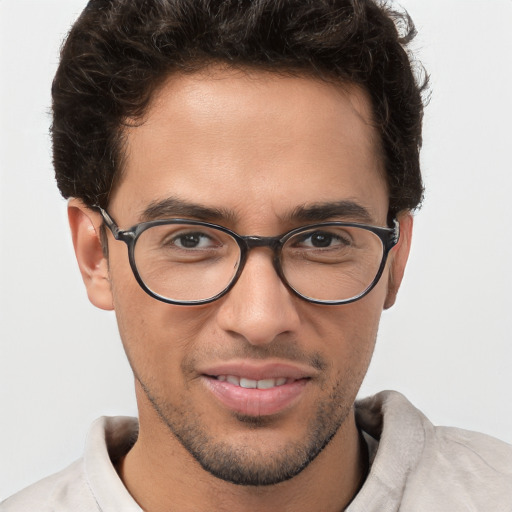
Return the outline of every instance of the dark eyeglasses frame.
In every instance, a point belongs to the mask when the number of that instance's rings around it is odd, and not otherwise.
[[[237,282],[244,268],[250,249],[257,247],[269,247],[273,253],[273,266],[280,279],[291,292],[300,298],[310,303],[325,305],[339,305],[354,302],[362,298],[370,292],[380,280],[390,251],[399,242],[400,232],[400,225],[395,217],[393,221],[394,228],[388,228],[349,222],[333,221],[307,225],[302,226],[275,237],[252,236],[242,236],[223,226],[207,222],[180,218],[162,219],[140,223],[122,231],[107,211],[99,206],[92,207],[101,214],[106,225],[116,240],[124,242],[127,246],[130,266],[138,283],[146,293],[157,300],[170,304],[187,306],[207,304],[217,300],[229,292]],[[237,271],[228,286],[215,296],[205,299],[194,301],[177,301],[162,296],[149,289],[140,276],[135,261],[135,247],[137,240],[142,233],[148,229],[158,225],[184,224],[203,226],[219,230],[231,236],[237,243],[240,249],[240,260]],[[330,226],[355,227],[367,230],[378,236],[383,245],[383,254],[380,266],[371,284],[362,292],[353,298],[336,301],[313,299],[303,295],[292,287],[288,282],[281,268],[280,257],[282,248],[289,238],[303,231]]]

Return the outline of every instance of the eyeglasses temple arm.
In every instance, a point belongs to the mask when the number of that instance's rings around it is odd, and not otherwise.
[[[394,227],[394,232],[393,241],[393,245],[396,245],[398,242],[400,238],[400,224],[396,218],[393,219]]]
[[[119,240],[121,231],[115,222],[111,217],[108,212],[99,206],[95,206],[93,207],[99,211],[103,218],[105,223],[112,233],[115,239]]]

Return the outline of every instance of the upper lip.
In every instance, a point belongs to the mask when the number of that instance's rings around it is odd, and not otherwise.
[[[223,362],[203,367],[197,369],[200,374],[209,376],[230,375],[236,376],[258,381],[258,380],[284,378],[292,380],[298,380],[308,378],[312,378],[316,372],[313,368],[299,364],[279,361],[235,360],[236,361]]]

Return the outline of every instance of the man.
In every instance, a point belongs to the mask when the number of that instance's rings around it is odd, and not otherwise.
[[[69,216],[77,258],[91,302],[99,308],[115,310],[123,343],[135,376],[140,422],[119,418],[101,421],[92,427],[83,461],[4,502],[5,510],[399,510],[505,510],[510,504],[511,448],[492,439],[461,431],[436,429],[399,394],[383,394],[352,407],[372,353],[381,311],[393,304],[407,261],[412,227],[411,213],[423,195],[417,155],[421,139],[421,84],[417,84],[389,12],[369,2],[150,2],[92,1],[69,35],[54,84],[54,156],[59,188],[69,201]]]

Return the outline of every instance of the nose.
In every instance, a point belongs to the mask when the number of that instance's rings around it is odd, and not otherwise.
[[[298,333],[300,319],[297,309],[297,303],[300,299],[292,295],[277,274],[273,266],[271,251],[267,248],[254,248],[249,254],[246,264],[238,281],[228,294],[220,300],[217,316],[217,321],[220,328],[232,335],[240,336],[253,345],[264,345],[270,343],[280,335]]]

